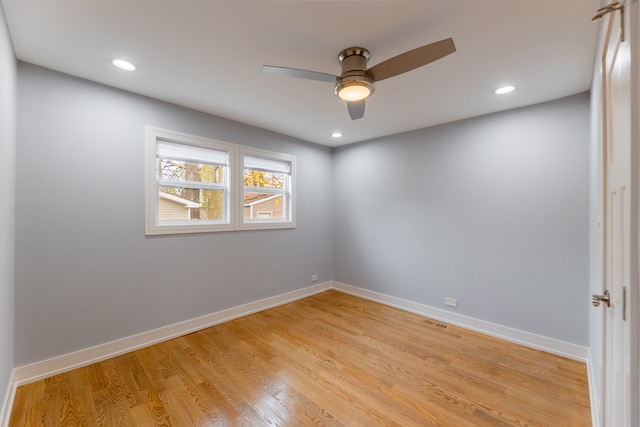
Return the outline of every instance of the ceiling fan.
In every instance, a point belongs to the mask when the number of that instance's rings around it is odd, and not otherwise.
[[[369,51],[361,47],[351,47],[343,50],[338,56],[338,60],[342,68],[342,72],[340,76],[320,72],[284,67],[268,65],[263,65],[263,71],[267,73],[327,82],[334,84],[334,94],[347,103],[349,113],[352,121],[364,117],[365,99],[374,92],[376,82],[407,72],[440,59],[456,51],[452,37],[399,54],[368,69],[366,65],[370,57]]]

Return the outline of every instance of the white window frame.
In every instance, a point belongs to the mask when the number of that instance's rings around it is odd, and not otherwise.
[[[263,150],[178,132],[147,126],[145,131],[146,135],[145,158],[145,235],[154,235],[221,232],[228,231],[291,228],[296,227],[295,161],[295,156]],[[158,141],[226,152],[228,157],[224,184],[189,183],[189,188],[196,187],[223,189],[224,205],[223,219],[195,221],[191,220],[174,220],[160,221],[158,209],[159,205],[159,188],[161,183],[156,176],[156,157]],[[284,194],[287,201],[286,219],[244,219],[244,160],[247,156],[289,164],[287,190],[259,189],[265,192],[275,194]]]
[[[210,139],[152,127],[146,127],[146,135],[145,190],[146,194],[145,211],[145,235],[154,235],[192,233],[201,233],[219,231],[228,231],[235,229],[235,194],[233,190],[233,174],[236,152],[236,147],[232,144]],[[158,180],[156,176],[156,155],[159,143],[167,143],[195,147],[199,150],[206,149],[226,152],[228,160],[223,184],[189,183],[188,188],[211,189],[223,189],[223,218],[219,220],[204,220],[200,221],[182,220],[160,221],[158,209],[159,205],[159,189],[162,185],[162,181]]]
[[[296,162],[295,156],[258,149],[250,147],[240,146],[240,151],[238,157],[238,163],[241,165],[237,169],[238,182],[242,183],[237,188],[238,193],[237,197],[241,201],[243,209],[238,209],[238,225],[239,229],[250,230],[284,228],[295,228],[296,224],[295,172],[296,168],[295,162]],[[289,168],[288,178],[285,190],[280,190],[265,188],[259,188],[260,192],[272,194],[283,194],[287,202],[285,219],[272,218],[268,219],[254,218],[256,219],[244,219],[244,163],[245,157],[251,157],[288,164]]]

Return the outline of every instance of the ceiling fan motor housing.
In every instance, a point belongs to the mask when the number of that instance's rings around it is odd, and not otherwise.
[[[367,67],[367,63],[370,57],[369,51],[364,48],[358,47],[351,47],[342,51],[338,57],[338,60],[342,67],[342,71],[341,75],[336,81],[334,88],[334,94],[344,99],[340,96],[340,92],[347,87],[353,86],[366,87],[369,92],[368,97],[374,92],[375,88],[374,80],[366,71]]]

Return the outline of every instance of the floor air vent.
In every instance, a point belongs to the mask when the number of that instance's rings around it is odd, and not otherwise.
[[[448,325],[446,324],[434,321],[424,321],[428,324],[432,326],[437,327],[443,329],[447,329]]]

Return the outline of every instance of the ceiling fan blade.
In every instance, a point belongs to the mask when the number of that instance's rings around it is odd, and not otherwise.
[[[361,118],[364,116],[365,106],[365,100],[358,101],[348,101],[347,103],[349,114],[352,120],[356,120]]]
[[[448,38],[434,43],[423,46],[401,54],[380,63],[370,68],[367,73],[371,75],[376,82],[391,77],[407,72],[435,61],[457,51],[452,38]]]
[[[267,65],[263,65],[262,71],[266,73],[284,76],[308,79],[313,80],[322,81],[331,83],[335,83],[338,77],[330,74],[306,70],[297,69],[285,67]]]

